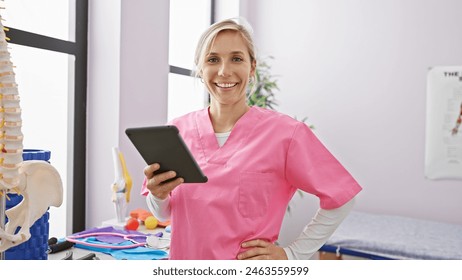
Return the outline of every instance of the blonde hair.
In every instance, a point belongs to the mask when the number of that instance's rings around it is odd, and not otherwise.
[[[256,59],[256,52],[255,47],[252,36],[252,28],[244,18],[240,17],[241,18],[235,18],[223,20],[219,22],[212,24],[201,36],[196,47],[195,58],[194,62],[195,62],[196,69],[195,73],[196,77],[201,77],[202,70],[204,62],[206,56],[209,52],[217,35],[221,32],[227,30],[233,30],[239,32],[242,37],[246,43],[252,64]]]

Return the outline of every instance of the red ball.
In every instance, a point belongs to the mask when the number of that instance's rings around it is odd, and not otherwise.
[[[137,219],[133,218],[129,218],[126,223],[125,228],[127,230],[137,230],[139,226],[139,221]]]

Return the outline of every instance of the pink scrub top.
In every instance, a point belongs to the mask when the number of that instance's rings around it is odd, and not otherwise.
[[[240,245],[244,241],[258,238],[273,242],[277,240],[287,206],[295,191],[299,189],[317,196],[320,200],[320,208],[331,209],[341,206],[355,196],[362,189],[357,182],[316,137],[307,125],[283,114],[258,107],[252,107],[249,111],[238,120],[225,144],[219,147],[210,119],[208,109],[193,112],[172,121],[171,124],[176,125],[195,158],[209,180],[202,184],[182,184],[172,191],[170,199],[172,229],[171,240],[170,259],[235,259],[242,250]],[[149,192],[144,186],[141,193],[145,195]]]

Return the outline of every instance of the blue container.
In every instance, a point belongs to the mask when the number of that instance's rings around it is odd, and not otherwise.
[[[48,256],[47,252],[49,235],[49,212],[47,211],[44,215],[35,222],[30,229],[31,236],[29,240],[5,251],[5,260],[47,260]],[[51,155],[50,151],[26,149],[23,152],[23,161],[32,160],[43,160],[48,162]],[[22,201],[23,197],[21,195],[13,194],[7,194],[10,200],[6,199],[6,210],[7,210],[15,206]],[[7,217],[5,221],[9,221]]]

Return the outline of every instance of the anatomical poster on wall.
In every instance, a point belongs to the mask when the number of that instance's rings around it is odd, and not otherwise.
[[[427,74],[426,134],[425,175],[428,179],[462,179],[462,74],[462,66],[440,66],[430,68]]]

